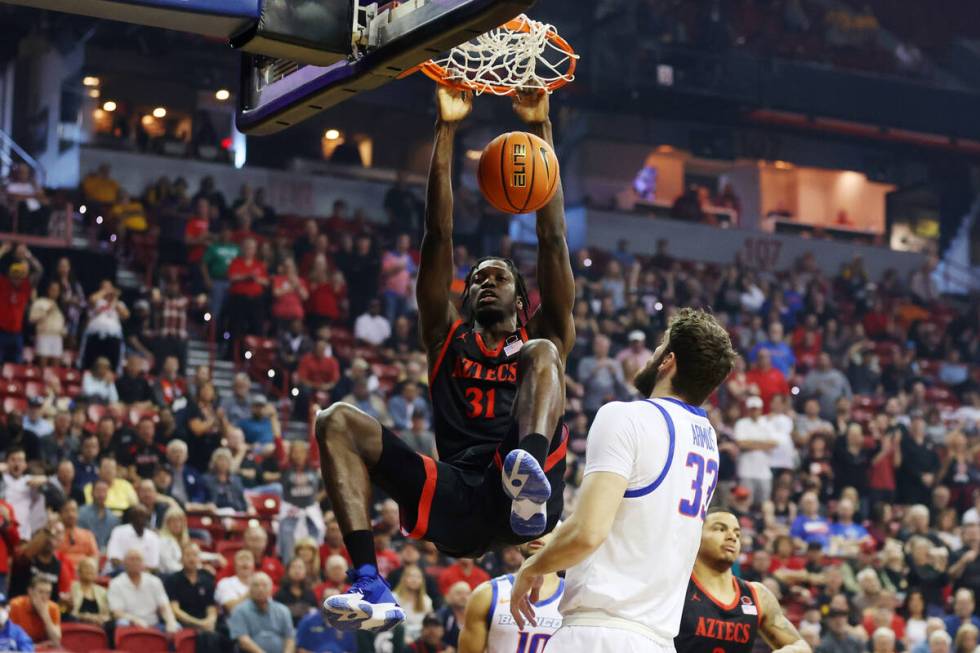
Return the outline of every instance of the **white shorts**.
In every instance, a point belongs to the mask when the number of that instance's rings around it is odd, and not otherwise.
[[[545,653],[675,653],[674,645],[664,646],[638,633],[618,628],[577,625],[561,626],[545,645]]]

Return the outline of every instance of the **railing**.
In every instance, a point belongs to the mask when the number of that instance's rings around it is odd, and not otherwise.
[[[4,130],[0,129],[0,167],[0,176],[8,176],[11,167],[15,161],[10,154],[10,149],[33,170],[35,174],[35,178],[40,185],[43,186],[46,178],[46,172],[43,166],[12,139]]]

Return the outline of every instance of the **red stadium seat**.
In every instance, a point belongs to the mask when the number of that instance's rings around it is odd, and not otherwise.
[[[54,367],[50,368],[63,384],[79,384],[81,381],[81,374],[78,370],[73,368],[60,366],[61,367]]]
[[[191,629],[185,629],[176,633],[173,638],[173,645],[175,653],[196,653],[196,640],[197,632]]]
[[[42,377],[42,369],[39,367],[31,365],[21,365],[17,367],[17,374],[14,378],[24,381],[40,380]]]
[[[63,386],[63,391],[69,398],[73,399],[81,394],[81,386],[78,384],[70,384]]]
[[[0,385],[0,395],[12,397],[22,398],[26,396],[24,386],[22,382],[14,380],[4,380]]]
[[[218,554],[223,556],[230,562],[236,553],[244,547],[244,542],[241,540],[220,540],[216,542],[215,550]]]
[[[155,653],[168,651],[168,641],[166,635],[155,629],[129,626],[117,628],[115,635],[116,645],[119,649],[129,651],[141,653]]]
[[[6,397],[3,401],[3,410],[4,414],[8,414],[11,412],[16,411],[24,414],[28,408],[28,403],[25,398],[11,397]]]
[[[95,625],[72,622],[66,622],[61,624],[62,636],[62,645],[67,649],[76,653],[86,653],[99,649],[105,649],[108,645],[108,637],[103,629]]]
[[[279,514],[281,501],[280,497],[274,494],[261,494],[249,496],[250,502],[260,516],[274,517]]]
[[[15,372],[16,364],[7,362],[3,364],[2,368],[0,368],[0,378],[7,379],[11,379],[15,378]]]

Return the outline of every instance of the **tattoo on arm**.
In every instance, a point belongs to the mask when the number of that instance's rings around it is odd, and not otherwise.
[[[763,612],[762,621],[760,625],[760,633],[764,639],[774,651],[788,647],[791,647],[799,653],[810,653],[810,647],[803,639],[799,632],[784,614],[776,598],[765,586],[758,583],[753,583]]]

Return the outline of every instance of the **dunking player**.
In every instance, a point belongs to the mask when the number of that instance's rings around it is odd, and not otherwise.
[[[541,653],[550,638],[561,624],[561,615],[557,609],[564,591],[564,580],[554,573],[545,575],[539,591],[540,599],[534,605],[535,609],[536,625],[532,628],[521,630],[509,611],[510,593],[514,578],[510,575],[500,576],[482,584],[473,591],[467,604],[463,627],[459,636],[457,653]],[[521,552],[528,558],[538,550],[553,536],[553,532],[520,547]]]
[[[452,303],[450,291],[453,273],[451,162],[456,127],[472,110],[472,96],[440,87],[437,92],[438,118],[428,183],[425,226],[417,284],[420,334],[427,353],[439,461],[418,454],[370,416],[348,404],[334,404],[316,417],[315,431],[321,454],[322,474],[354,565],[351,591],[325,600],[327,620],[340,629],[386,630],[405,618],[377,569],[369,520],[372,481],[399,503],[403,525],[412,537],[432,540],[443,552],[456,557],[476,557],[496,545],[521,543],[553,529],[562,511],[562,480],[567,433],[559,421],[564,409],[564,362],[574,342],[573,320],[574,284],[566,240],[561,187],[550,202],[537,213],[539,309],[531,317],[523,278],[512,261],[498,257],[482,258],[468,274],[460,311]],[[531,131],[551,143],[548,95],[515,96],[513,108]]]
[[[633,382],[646,400],[608,403],[598,411],[588,437],[585,474],[573,514],[555,531],[553,540],[523,564],[512,590],[511,612],[519,625],[535,622],[534,594],[542,575],[567,568],[565,595],[560,606],[564,624],[548,642],[547,653],[620,653],[672,651],[681,616],[685,590],[696,556],[705,515],[718,480],[719,460],[716,435],[701,405],[731,371],[735,357],[728,334],[714,317],[700,310],[682,309],[672,318],[661,344]]]
[[[773,594],[762,583],[746,582],[732,575],[731,567],[740,555],[740,531],[738,519],[727,510],[708,513],[702,532],[700,547],[688,587],[679,632],[674,642],[677,653],[752,653],[758,633],[774,651],[780,653],[810,653],[810,647],[786,617]]]

